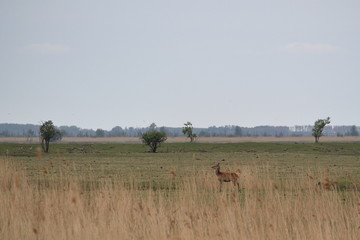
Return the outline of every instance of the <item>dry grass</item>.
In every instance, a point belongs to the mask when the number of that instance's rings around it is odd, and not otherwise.
[[[168,189],[159,190],[138,190],[138,180],[133,177],[131,186],[124,183],[122,179],[102,180],[93,183],[91,176],[69,176],[65,174],[52,178],[39,178],[35,181],[30,181],[23,170],[6,159],[0,159],[0,239],[357,239],[360,232],[360,203],[359,192],[353,191],[322,190],[317,188],[311,173],[301,178],[292,178],[288,176],[286,181],[280,182],[271,179],[264,166],[259,167],[253,166],[244,167],[238,171],[242,192],[235,191],[231,184],[224,184],[224,191],[219,194],[217,180],[214,173],[202,172],[184,177],[176,182],[172,180],[178,178],[175,170],[169,173]],[[323,175],[327,178],[331,179],[330,175]],[[90,183],[85,186],[84,181]]]

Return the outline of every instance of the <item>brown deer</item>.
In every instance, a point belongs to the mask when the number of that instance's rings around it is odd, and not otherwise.
[[[324,182],[318,182],[316,185],[317,189],[320,190],[335,190],[337,186],[338,182],[336,181],[332,181],[327,178],[325,178]]]
[[[220,169],[220,163],[217,164],[211,167],[216,170],[215,173],[218,178],[220,185],[220,193],[222,189],[222,183],[225,182],[233,182],[234,186],[238,185],[237,186],[239,191],[240,191],[240,186],[238,182],[237,183],[239,176],[234,172],[221,172]]]

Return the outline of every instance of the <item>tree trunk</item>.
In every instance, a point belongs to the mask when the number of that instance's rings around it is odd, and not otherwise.
[[[49,141],[45,141],[45,146],[46,144],[45,148],[45,152],[48,153],[49,149]]]
[[[149,145],[152,152],[155,153],[156,153],[157,147],[157,143],[153,143]]]
[[[42,139],[41,144],[41,146],[44,152],[46,151],[45,146],[45,139]]]

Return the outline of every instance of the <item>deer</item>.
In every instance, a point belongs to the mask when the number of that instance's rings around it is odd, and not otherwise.
[[[214,169],[215,169],[215,173],[218,178],[219,184],[220,182],[220,193],[222,189],[222,183],[225,182],[233,182],[235,188],[237,184],[237,186],[239,191],[240,191],[240,186],[238,182],[238,178],[239,178],[238,174],[234,172],[221,172],[220,169],[220,163],[219,163],[211,167]]]
[[[317,190],[335,190],[338,183],[337,181],[332,181],[327,178],[325,178],[324,182],[318,182],[316,185]]]

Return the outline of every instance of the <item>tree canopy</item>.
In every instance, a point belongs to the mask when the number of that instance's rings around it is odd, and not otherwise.
[[[193,132],[193,127],[191,122],[186,122],[188,123],[185,123],[183,128],[182,130],[183,134],[185,134],[190,140],[190,142],[194,142],[194,141],[197,137],[198,136],[194,133]]]
[[[44,151],[44,152],[48,153],[49,149],[49,145],[50,141],[53,141],[60,140],[62,137],[60,130],[56,128],[51,120],[44,122],[40,127],[40,132],[41,144]]]
[[[158,147],[164,142],[167,140],[167,137],[165,133],[164,132],[160,132],[155,130],[152,130],[148,132],[142,134],[140,138],[144,144],[148,145],[150,148],[151,152],[156,152]]]
[[[327,119],[317,119],[319,120],[315,121],[314,126],[312,130],[312,134],[315,138],[315,142],[318,143],[321,136],[323,136],[323,130],[326,125],[330,123],[330,117],[325,118]]]

